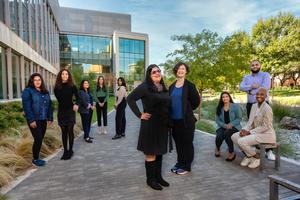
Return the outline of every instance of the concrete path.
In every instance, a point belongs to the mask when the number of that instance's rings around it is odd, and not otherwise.
[[[51,160],[48,163],[46,167],[40,168],[29,177],[8,193],[9,200],[110,200],[114,200],[118,199],[127,200],[137,200],[141,199],[150,200],[186,200],[184,199],[209,200],[219,199],[226,200],[257,200],[268,199],[269,187],[269,182],[267,178],[268,174],[277,174],[300,180],[300,166],[294,165],[283,161],[282,166],[279,172],[274,170],[272,162],[267,163],[267,169],[262,173],[258,169],[252,170],[238,166],[242,157],[238,157],[233,163],[229,163],[224,160],[225,154],[224,152],[221,158],[214,158],[214,137],[205,134],[200,132],[196,132],[195,137],[195,160],[193,164],[193,170],[190,174],[183,176],[179,176],[170,172],[170,169],[174,164],[176,160],[176,155],[175,151],[164,156],[163,171],[165,179],[170,182],[171,186],[161,191],[155,191],[149,188],[145,183],[145,179],[144,157],[142,153],[136,150],[139,126],[139,121],[128,108],[126,111],[127,123],[126,137],[119,140],[110,140],[114,133],[114,121],[115,113],[110,114],[108,121],[109,122],[108,135],[98,135],[95,128],[91,129],[95,138],[92,144],[84,143],[82,137],[76,140],[74,149],[75,153],[71,161],[60,161],[61,152]],[[281,196],[289,194],[285,190],[281,190]],[[226,149],[225,142],[223,145],[223,153]]]

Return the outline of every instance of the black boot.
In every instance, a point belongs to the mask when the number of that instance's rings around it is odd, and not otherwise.
[[[65,160],[68,160],[72,158],[74,152],[72,151],[74,150],[69,150],[67,153]]]
[[[147,178],[147,185],[149,185],[152,189],[157,190],[162,190],[163,188],[159,184],[156,179],[155,175],[156,171],[155,173],[156,165],[156,161],[145,161],[146,174]]]
[[[159,184],[165,187],[167,187],[170,185],[167,181],[166,182],[163,178],[161,174],[162,162],[162,155],[157,155],[156,158],[156,178]]]
[[[69,151],[65,150],[64,151],[64,152],[61,158],[61,160],[65,160],[67,156],[67,152]]]

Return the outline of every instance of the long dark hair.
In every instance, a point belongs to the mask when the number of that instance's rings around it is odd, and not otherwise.
[[[106,91],[106,89],[105,80],[103,76],[99,76],[97,82],[97,90],[96,88],[97,91],[101,89],[100,88],[99,81],[101,77],[103,81],[103,85],[102,90],[105,91]]]
[[[229,101],[230,103],[234,103],[230,94],[228,93],[230,92],[225,91],[220,94],[220,99],[216,110],[216,114],[219,115],[221,114],[221,110],[224,106],[224,101],[223,103],[222,97],[225,93],[226,94],[228,95],[230,100]]]
[[[73,77],[72,76],[69,70],[67,69],[61,69],[58,74],[56,80],[55,85],[55,89],[60,88],[61,88],[63,83],[62,80],[61,75],[62,77],[62,72],[66,71],[67,72],[69,76],[67,81],[67,85],[71,87],[75,86],[74,85]]]
[[[118,86],[120,85],[118,84],[119,82],[120,79],[122,83],[121,86],[124,86],[127,91],[127,89],[126,82],[124,78],[123,77],[119,77],[117,80],[117,82]]]
[[[157,87],[156,87],[151,78],[151,72],[153,68],[157,68],[160,69],[156,64],[152,64],[147,67],[145,81],[148,86],[148,87],[151,91],[156,92],[158,91]],[[164,92],[168,91],[167,90],[167,89],[163,80],[163,78],[161,78],[160,83],[162,86]]]
[[[33,73],[30,77],[28,81],[28,83],[26,87],[26,88],[31,87],[31,88],[35,88],[34,83],[34,79],[36,76],[40,77],[41,81],[40,92],[43,94],[48,94],[49,92],[46,88],[44,81],[42,77],[39,73]]]
[[[87,81],[89,84],[89,81],[85,79],[81,81],[80,86],[80,90],[86,91],[83,86],[85,81]],[[90,88],[91,87],[87,88],[87,91],[90,92]]]

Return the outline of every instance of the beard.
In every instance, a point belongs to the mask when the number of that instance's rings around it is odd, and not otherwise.
[[[253,72],[251,73],[257,74],[260,70],[261,69],[253,70],[254,69],[250,70]]]

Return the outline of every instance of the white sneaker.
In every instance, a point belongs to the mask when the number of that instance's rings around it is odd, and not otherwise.
[[[253,169],[259,167],[260,163],[260,159],[254,158],[254,156],[251,160],[251,161],[248,166],[249,168]]]
[[[103,127],[103,134],[107,134],[107,130],[106,127]]]
[[[240,165],[244,167],[247,166],[248,166],[252,159],[245,156],[240,164]]]
[[[275,155],[274,155],[272,150],[270,150],[266,152],[267,159],[273,161],[275,160]]]
[[[98,133],[101,134],[102,134],[102,127],[98,127]]]

